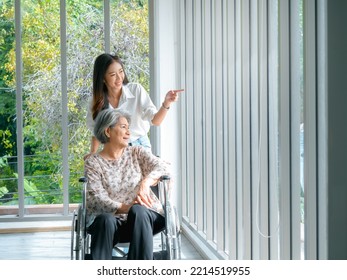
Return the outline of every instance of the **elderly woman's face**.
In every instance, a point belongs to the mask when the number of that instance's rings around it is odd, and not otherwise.
[[[127,119],[123,117],[121,117],[115,126],[111,127],[109,131],[110,137],[110,142],[113,143],[117,144],[124,147],[128,146],[129,139],[130,137],[129,125]]]

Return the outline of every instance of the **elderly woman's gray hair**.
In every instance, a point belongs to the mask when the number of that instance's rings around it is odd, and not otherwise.
[[[94,135],[97,139],[99,141],[103,144],[109,142],[109,138],[106,136],[105,131],[108,127],[112,127],[117,124],[120,118],[122,117],[126,118],[130,126],[130,115],[118,109],[105,109],[101,111],[100,111],[97,116],[95,120],[94,133]]]

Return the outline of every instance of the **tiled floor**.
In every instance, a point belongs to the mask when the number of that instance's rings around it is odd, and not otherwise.
[[[71,255],[71,231],[64,229],[65,225],[54,228],[54,222],[50,222],[50,227],[52,231],[45,231],[50,229],[47,225],[48,224],[35,222],[35,227],[32,225],[25,224],[27,232],[21,233],[21,229],[18,227],[23,227],[24,224],[17,223],[11,225],[13,231],[17,231],[14,233],[0,233],[0,260],[69,260]],[[184,260],[199,260],[203,258],[200,255],[184,236],[182,236],[181,257]],[[0,232],[7,232],[5,231],[10,228],[10,223],[1,223],[0,228]],[[156,248],[160,243],[158,234],[155,241]]]

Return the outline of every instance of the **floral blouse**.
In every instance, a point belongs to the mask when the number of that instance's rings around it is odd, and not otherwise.
[[[168,164],[164,161],[151,153],[141,146],[130,146],[125,148],[124,152],[120,158],[116,160],[108,160],[103,158],[98,154],[93,154],[85,160],[85,174],[87,181],[87,212],[91,219],[100,213],[115,213],[122,203],[129,204],[135,199],[140,183],[144,178],[149,177],[154,179],[158,179],[164,175],[169,175]],[[163,215],[163,210],[161,204],[155,194],[151,190],[151,196],[154,202],[151,209]],[[127,214],[116,214],[116,216],[124,220],[127,220]]]

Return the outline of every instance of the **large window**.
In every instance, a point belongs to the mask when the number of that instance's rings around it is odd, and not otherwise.
[[[317,167],[315,151],[317,140],[315,72],[316,28],[316,6],[315,1],[281,1],[274,0],[188,1],[181,0],[180,7],[183,59],[181,77],[189,94],[184,95],[181,125],[184,129],[182,140],[183,153],[182,158],[183,228],[209,258],[242,259],[300,259],[316,257],[314,250],[316,219],[316,177]],[[311,238],[304,238],[308,232]],[[308,122],[310,129],[306,129]]]
[[[0,120],[0,217],[29,217],[33,214],[43,213],[68,215],[74,204],[80,202],[81,188],[77,179],[83,175],[83,155],[87,153],[90,147],[90,134],[85,125],[86,109],[91,92],[93,63],[96,56],[106,51],[119,54],[125,62],[127,73],[131,81],[139,82],[149,91],[149,49],[148,8],[147,1],[136,0],[126,1],[117,0],[111,1],[34,1],[4,0],[0,12],[1,37],[0,74]]]

